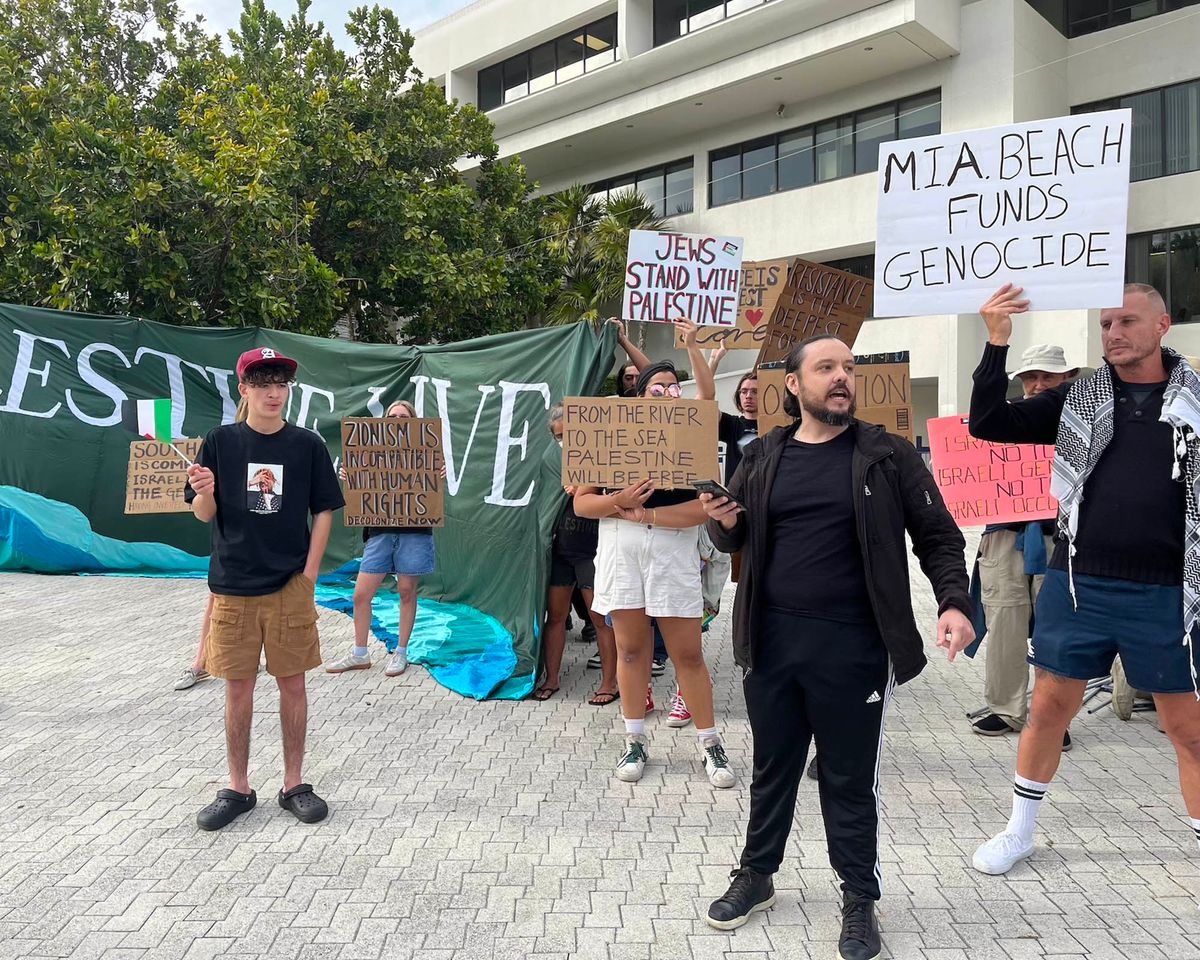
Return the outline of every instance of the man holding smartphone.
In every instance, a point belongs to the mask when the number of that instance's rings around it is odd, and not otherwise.
[[[729,486],[732,498],[700,494],[713,540],[721,550],[744,550],[734,614],[734,659],[743,668],[745,697],[754,740],[754,770],[746,845],[728,891],[710,906],[706,921],[718,929],[733,929],[776,902],[772,878],[782,861],[810,741],[819,743],[818,782],[830,860],[842,880],[843,902],[839,956],[844,960],[873,960],[883,950],[874,910],[883,885],[878,855],[880,754],[884,716],[894,685],[916,677],[926,664],[921,634],[915,622],[909,584],[906,533],[938,600],[937,642],[952,658],[974,639],[962,537],[919,454],[908,441],[855,419],[854,356],[842,341],[828,335],[803,341],[787,357],[785,411],[801,422],[772,430],[749,448]]]

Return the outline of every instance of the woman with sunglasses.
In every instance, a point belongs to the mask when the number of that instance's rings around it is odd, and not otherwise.
[[[617,491],[579,486],[574,501],[577,515],[600,519],[593,612],[611,614],[618,653],[617,676],[625,724],[625,748],[615,771],[621,781],[634,782],[642,777],[648,757],[643,692],[649,684],[653,643],[652,618],[658,623],[674,666],[680,688],[694,716],[705,771],[713,787],[731,788],[736,781],[714,720],[712,684],[701,646],[702,599],[698,528],[706,516],[694,490],[656,490],[650,480]],[[637,397],[670,400],[682,395],[677,372],[670,362],[660,362],[641,370],[636,387]],[[683,332],[694,369],[705,363],[696,343],[697,327],[682,320],[677,326]]]

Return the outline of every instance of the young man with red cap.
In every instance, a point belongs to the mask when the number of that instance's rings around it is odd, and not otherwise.
[[[284,422],[283,414],[298,363],[267,347],[244,352],[237,364],[240,395],[247,401],[247,420],[217,427],[207,435],[196,462],[189,470],[186,497],[196,518],[213,524],[209,584],[214,600],[206,658],[208,672],[226,682],[225,720],[230,785],[196,816],[201,829],[217,831],[254,807],[257,798],[248,781],[249,748],[255,686],[260,655],[265,649],[267,669],[279,685],[285,780],[276,800],[303,822],[318,822],[328,814],[327,805],[301,777],[307,722],[305,672],[321,665],[314,598],[315,583],[332,527],[332,512],[345,504],[326,446],[316,433]]]

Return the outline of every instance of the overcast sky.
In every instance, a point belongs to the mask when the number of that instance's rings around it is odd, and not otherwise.
[[[309,13],[310,21],[322,20],[339,45],[347,45],[344,27],[347,11],[358,6],[371,6],[377,4],[392,8],[404,28],[415,31],[469,4],[474,0],[313,0]],[[203,16],[210,29],[223,34],[238,23],[242,7],[241,0],[181,0],[181,6],[185,9]],[[285,17],[295,10],[295,0],[267,0],[267,5]]]

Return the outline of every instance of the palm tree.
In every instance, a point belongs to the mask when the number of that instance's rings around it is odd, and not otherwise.
[[[557,325],[585,320],[597,325],[604,319],[617,313],[623,289],[629,232],[634,229],[662,230],[666,222],[645,197],[634,191],[626,191],[602,200],[595,199],[586,185],[575,184],[551,198],[544,225],[552,245],[566,260],[562,284],[545,312],[546,324]]]

